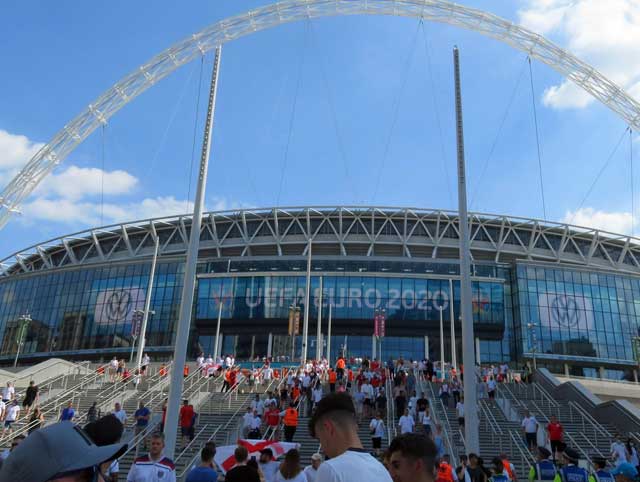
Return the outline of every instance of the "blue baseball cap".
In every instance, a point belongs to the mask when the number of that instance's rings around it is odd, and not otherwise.
[[[630,479],[634,479],[638,476],[638,472],[636,468],[631,463],[627,462],[622,462],[611,472],[613,476],[621,475]]]

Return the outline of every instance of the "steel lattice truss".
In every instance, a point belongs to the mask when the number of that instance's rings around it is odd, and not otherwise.
[[[207,213],[203,220],[200,245],[200,259],[266,256],[304,256],[311,240],[314,256],[362,256],[401,259],[459,259],[458,215],[452,211],[405,208],[320,207],[314,208],[292,207],[227,211]],[[640,274],[640,240],[590,229],[530,219],[474,213],[470,215],[471,255],[477,261],[512,262],[516,260],[545,261]],[[148,259],[153,253],[155,235],[159,236],[161,243],[159,253],[162,258],[184,258],[190,237],[191,216],[175,216],[109,226],[63,236],[26,249],[0,261],[0,274],[8,276],[87,265]]]
[[[621,88],[605,77],[594,68],[541,36],[511,22],[486,12],[458,5],[442,0],[289,0],[266,6],[216,23],[169,48],[153,58],[110,88],[60,131],[37,153],[0,194],[0,230],[7,223],[11,214],[17,212],[20,205],[42,180],[100,125],[105,124],[120,109],[150,87],[177,69],[221,44],[255,32],[286,23],[320,17],[344,15],[387,15],[411,17],[449,24],[478,32],[506,43],[543,62],[581,87],[616,113],[635,129],[640,131],[640,105]]]

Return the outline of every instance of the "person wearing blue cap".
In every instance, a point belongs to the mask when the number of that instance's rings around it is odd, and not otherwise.
[[[571,448],[565,448],[562,454],[562,458],[564,462],[564,466],[559,470],[553,482],[588,482],[589,477],[588,473],[585,469],[578,466],[577,464],[580,457],[579,453],[575,450]]]
[[[589,482],[614,482],[615,480],[614,476],[606,468],[607,463],[604,457],[597,457],[592,460],[593,465],[595,469],[592,473],[589,478]]]
[[[615,478],[617,482],[631,482],[637,480],[638,472],[635,466],[629,462],[624,461],[617,465],[611,473]]]
[[[528,479],[532,482],[538,480],[546,480],[550,481],[554,480],[557,474],[557,470],[554,463],[550,458],[552,454],[549,450],[544,447],[538,447],[537,452],[537,463],[530,468]]]

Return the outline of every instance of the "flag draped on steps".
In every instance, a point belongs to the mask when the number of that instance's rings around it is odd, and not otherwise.
[[[237,445],[232,445],[217,447],[214,461],[221,469],[225,473],[234,467],[236,463],[234,456],[234,450],[240,445],[246,447],[249,453],[249,459],[253,456],[259,459],[261,450],[268,448],[272,450],[275,459],[292,449],[299,449],[301,444],[288,442],[282,442],[271,440],[251,440],[239,439]]]

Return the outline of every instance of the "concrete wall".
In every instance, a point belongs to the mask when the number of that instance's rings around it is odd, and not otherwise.
[[[640,409],[627,400],[603,400],[590,390],[583,384],[584,380],[578,381],[567,379],[563,380],[543,368],[536,371],[534,377],[535,381],[541,384],[552,396],[577,403],[601,423],[610,423],[623,433],[631,431],[640,431]],[[603,385],[602,391],[609,391],[610,398],[614,388]],[[596,383],[604,383],[600,381],[595,380]]]
[[[28,386],[31,379],[38,385],[54,377],[64,374],[89,374],[92,370],[85,365],[82,365],[65,360],[56,358],[52,358],[35,365],[24,368],[16,372],[11,372],[0,369],[0,387],[5,386],[8,380],[14,382],[17,388],[23,388]]]

